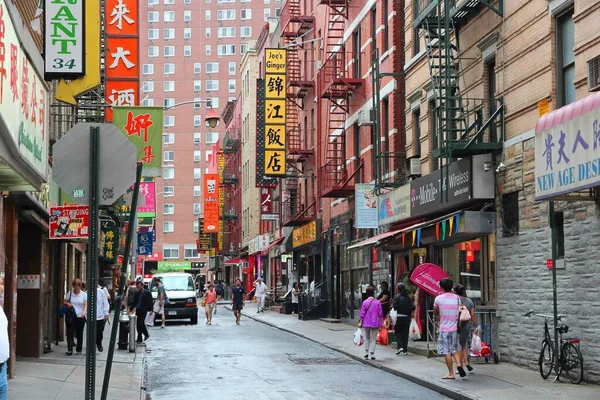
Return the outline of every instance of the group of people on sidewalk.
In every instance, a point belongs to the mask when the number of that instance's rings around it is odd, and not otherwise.
[[[444,356],[449,373],[445,375],[441,379],[455,379],[455,373],[453,367],[453,358],[456,363],[458,374],[462,377],[466,376],[465,368],[469,371],[473,370],[468,358],[469,340],[473,331],[473,327],[476,323],[475,309],[473,301],[466,297],[466,291],[464,285],[453,286],[452,280],[444,277],[439,284],[444,293],[436,297],[434,304],[434,313],[437,318],[439,331],[437,348],[438,354]],[[364,339],[365,359],[376,360],[375,353],[378,335],[382,329],[387,329],[389,322],[388,317],[391,307],[397,315],[394,327],[397,344],[396,355],[406,355],[408,351],[409,335],[411,323],[414,317],[415,305],[403,283],[398,283],[395,297],[390,301],[391,296],[386,282],[382,282],[380,294],[375,299],[375,286],[369,286],[366,290],[366,300],[362,303],[358,325],[362,330],[362,335]]]

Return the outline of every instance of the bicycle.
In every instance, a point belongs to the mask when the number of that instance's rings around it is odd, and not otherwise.
[[[552,371],[557,367],[555,360],[559,359],[558,365],[559,369],[555,379],[555,381],[559,380],[560,375],[565,372],[571,383],[577,384],[581,382],[583,375],[583,359],[579,348],[580,342],[580,338],[567,338],[563,339],[563,334],[568,333],[569,327],[565,324],[560,325],[556,329],[559,334],[560,350],[560,354],[557,353],[553,339],[550,335],[548,324],[548,320],[554,317],[548,315],[535,313],[531,310],[524,315],[527,319],[532,315],[539,317],[544,318],[544,337],[538,361],[540,372],[543,379],[547,379]],[[564,316],[558,315],[558,322]]]

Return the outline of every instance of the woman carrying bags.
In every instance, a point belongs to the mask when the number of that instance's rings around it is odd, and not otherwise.
[[[397,314],[397,318],[395,326],[395,332],[397,343],[397,355],[406,355],[408,352],[408,343],[410,326],[413,315],[414,314],[415,306],[406,289],[404,283],[399,283],[397,287],[397,293],[393,300],[393,307]]]
[[[82,289],[82,282],[79,278],[72,280],[72,290],[68,292],[64,299],[63,304],[70,308],[74,313],[73,318],[66,318],[67,332],[67,340],[68,350],[66,355],[71,356],[73,353],[74,341],[74,337],[77,337],[76,350],[78,355],[82,353],[83,339],[83,333],[86,320],[87,304],[87,294]]]
[[[375,290],[374,286],[369,286],[366,290],[367,299],[362,304],[360,315],[359,328],[362,328],[364,333],[363,335],[366,354],[364,356],[365,359],[369,359],[369,354],[371,360],[375,360],[375,349],[377,342],[377,336],[384,322],[384,317],[381,303],[374,298]]]

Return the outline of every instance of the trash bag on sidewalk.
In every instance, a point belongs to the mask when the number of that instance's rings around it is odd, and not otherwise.
[[[382,327],[379,332],[377,338],[377,343],[384,346],[387,346],[389,343],[388,331],[386,327]]]
[[[415,341],[421,339],[421,333],[417,323],[415,319],[413,318],[410,325],[409,330],[409,340]]]
[[[154,315],[149,312],[147,312],[144,323],[149,326],[154,326]]]
[[[360,328],[358,328],[354,335],[354,342],[357,346],[361,346],[364,342],[362,335],[362,329]]]

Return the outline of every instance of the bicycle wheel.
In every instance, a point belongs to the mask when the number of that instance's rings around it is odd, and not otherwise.
[[[563,369],[566,373],[570,381],[574,384],[578,384],[581,382],[583,375],[583,361],[582,356],[579,350],[576,346],[571,343],[566,343],[563,347]]]
[[[543,379],[547,379],[553,369],[554,365],[554,352],[552,347],[549,342],[544,340],[542,346],[538,361],[539,365],[540,373]]]

